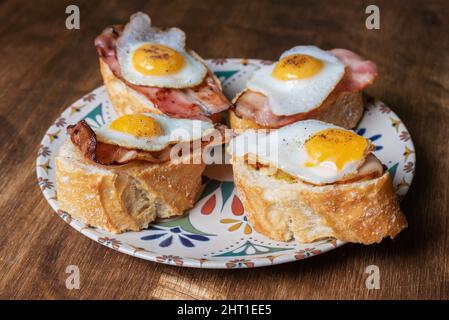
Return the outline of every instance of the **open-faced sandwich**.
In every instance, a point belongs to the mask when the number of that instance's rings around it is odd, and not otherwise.
[[[130,230],[135,231],[145,228],[156,218],[166,218],[182,214],[193,206],[201,187],[201,176],[205,166],[201,156],[207,149],[223,142],[218,138],[222,137],[223,126],[206,121],[170,118],[164,115],[152,114],[143,114],[125,115],[100,128],[91,128],[85,120],[69,126],[67,130],[70,137],[61,148],[56,158],[56,176],[58,203],[61,209],[70,213],[73,217],[93,226],[101,228],[111,232],[118,233]]]
[[[373,146],[370,141],[352,131],[316,120],[306,120],[291,124],[276,130],[248,130],[231,140],[228,150],[232,157],[234,181],[249,220],[257,231],[275,240],[287,241],[293,238],[299,242],[307,243],[320,239],[331,237],[344,241],[368,244],[379,242],[385,237],[394,237],[408,224],[400,209],[397,197],[393,189],[389,173],[378,159],[372,154]]]
[[[230,124],[233,129],[279,128],[300,120],[315,119],[338,125],[347,128],[354,128],[363,115],[363,101],[362,90],[377,78],[377,70],[375,64],[348,50],[342,49],[336,49],[325,51],[313,46],[297,46],[283,53],[279,61],[274,64],[264,66],[254,72],[248,81],[245,89],[233,100],[233,107],[229,111]]]
[[[228,109],[230,104],[227,98],[222,94],[220,82],[208,68],[203,60],[193,51],[185,47],[185,33],[176,27],[162,30],[152,26],[149,16],[140,12],[131,16],[130,22],[124,26],[117,25],[106,28],[96,39],[95,44],[100,59],[100,67],[106,89],[113,106],[118,115],[149,112],[163,114],[176,118],[198,119],[200,120],[218,122],[221,117],[221,112]]]

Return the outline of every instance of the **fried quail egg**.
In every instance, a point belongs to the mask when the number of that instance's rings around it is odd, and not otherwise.
[[[160,151],[173,144],[197,140],[211,133],[215,129],[212,123],[199,120],[179,119],[170,118],[166,116],[157,114],[150,113],[148,114],[139,114],[125,115],[120,117],[109,124],[94,130],[98,141],[105,143],[119,146],[130,149],[136,149],[148,151]]]
[[[263,66],[259,69],[255,71],[247,83],[247,88],[253,91],[259,92],[268,97],[272,112],[276,115],[282,115],[287,116],[310,111],[320,106],[341,80],[345,72],[345,65],[333,55],[314,46],[297,46],[281,54],[280,61],[272,65]]]
[[[205,65],[195,57],[188,53],[185,47],[185,35],[183,31],[177,28],[170,28],[163,31],[152,26],[149,16],[140,12],[135,14],[131,17],[130,21],[125,27],[123,32],[117,40],[116,53],[122,76],[125,80],[133,84],[156,87],[171,88],[183,88],[192,87],[201,83],[208,72]]]
[[[292,176],[307,182],[320,185],[335,182],[356,175],[358,168],[362,166],[371,150],[371,145],[369,141],[350,130],[315,120],[300,121],[268,133],[255,130],[249,130],[232,140],[228,150],[234,157],[246,157],[257,160],[257,162],[280,170]]]

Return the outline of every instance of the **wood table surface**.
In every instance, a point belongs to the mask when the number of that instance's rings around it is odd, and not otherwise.
[[[449,167],[449,4],[445,1],[296,1],[167,1],[17,1],[0,1],[0,187],[0,298],[93,299],[161,298],[220,299],[383,299],[449,298],[449,199],[448,195]],[[294,263],[256,269],[228,270],[208,270],[174,267],[141,260],[109,249],[81,235],[55,215],[38,187],[35,169],[36,155],[40,141],[47,129],[63,110],[81,96],[102,84],[93,39],[107,25],[128,21],[130,14],[140,10],[148,12],[157,26],[178,26],[188,34],[188,44],[206,58],[242,57],[276,59],[281,52],[297,44],[313,44],[325,48],[343,47],[353,50],[377,62],[380,77],[368,91],[391,107],[405,123],[412,135],[416,147],[417,167],[415,178],[410,190],[401,205],[410,226],[394,240],[385,240],[380,244],[369,246],[350,244],[322,255]],[[65,25],[65,7],[70,4],[78,5],[81,12],[81,30],[66,30]],[[365,7],[373,2],[380,7],[380,30],[368,30],[365,26]],[[368,290],[365,286],[365,267],[376,264],[380,271],[380,290]],[[82,284],[79,290],[68,290],[65,285],[67,265],[78,265]]]

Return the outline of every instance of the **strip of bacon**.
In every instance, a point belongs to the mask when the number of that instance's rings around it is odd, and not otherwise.
[[[329,52],[334,55],[346,65],[345,75],[341,81],[319,108],[310,111],[305,113],[300,113],[289,116],[279,116],[274,114],[269,103],[269,99],[263,94],[247,90],[238,98],[235,104],[235,111],[238,116],[247,119],[255,121],[258,125],[274,128],[278,128],[303,119],[308,119],[319,113],[321,108],[324,108],[333,102],[338,95],[343,92],[355,92],[360,91],[373,82],[377,77],[377,70],[376,66],[372,61],[366,60],[351,51],[344,49],[334,49]]]
[[[95,44],[98,54],[109,67],[115,76],[121,80],[131,88],[145,95],[154,105],[157,108],[170,117],[179,118],[197,119],[208,121],[216,121],[220,120],[219,113],[229,108],[230,104],[228,100],[223,94],[220,87],[215,81],[213,75],[209,73],[201,84],[192,88],[176,89],[161,88],[145,86],[135,85],[128,82],[122,77],[119,64],[116,55],[116,42],[123,29],[123,26],[112,26],[104,30],[95,40]]]
[[[333,49],[329,52],[339,59],[339,60],[345,64],[347,69],[344,77],[335,90],[342,91],[351,91],[351,92],[363,90],[366,87],[374,82],[378,75],[377,70],[376,64],[369,60],[363,58],[357,54],[349,50],[343,49]]]
[[[158,151],[147,151],[135,149],[130,149],[115,145],[105,143],[98,141],[95,133],[85,120],[81,120],[77,124],[68,126],[67,131],[73,144],[78,147],[83,156],[87,159],[103,165],[113,165],[124,164],[133,161],[140,160],[152,163],[162,163],[170,160],[170,153],[173,145],[168,146],[162,150]],[[226,135],[224,126],[220,125],[216,125],[218,140],[214,140],[214,132],[208,136],[203,137],[200,144],[196,145],[193,141],[183,142],[189,144],[191,153],[196,152],[198,147],[202,149],[209,145],[210,147],[224,143],[232,137]],[[180,149],[183,150],[182,145]]]
[[[255,121],[258,124],[265,127],[278,128],[313,116],[313,114],[317,112],[317,109],[311,111],[307,113],[301,113],[289,116],[279,116],[274,114],[271,110],[268,98],[264,94],[248,90],[247,90],[238,98],[235,109],[237,116]]]
[[[164,150],[156,152],[151,152],[126,148],[114,145],[103,143],[98,141],[95,133],[86,121],[82,120],[75,125],[71,125],[67,127],[67,131],[70,136],[72,142],[81,152],[85,158],[100,164],[105,165],[124,164],[134,160],[141,160],[153,163],[161,163],[169,160],[170,152],[170,148],[165,148]]]

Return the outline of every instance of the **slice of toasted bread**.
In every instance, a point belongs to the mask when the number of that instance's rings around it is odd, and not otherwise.
[[[312,185],[296,180],[280,179],[275,176],[264,175],[254,167],[247,164],[243,158],[232,159],[235,184],[249,221],[253,224],[255,230],[275,240],[287,241],[293,238],[298,242],[307,243],[330,237],[345,241],[367,244],[379,242],[386,236],[394,238],[401,230],[407,226],[407,222],[400,209],[398,201],[393,189],[388,171],[378,178],[365,181],[319,186]]]
[[[364,106],[363,95],[362,91],[353,92],[344,91],[331,95],[317,111],[316,115],[311,118],[330,123],[349,129],[355,128],[363,116]]]
[[[300,120],[315,119],[330,123],[349,129],[356,127],[363,115],[363,107],[364,105],[362,92],[348,92],[344,91],[336,94],[331,94],[319,108],[310,112],[300,119],[294,120],[296,121]],[[253,120],[240,117],[231,109],[229,108],[228,115],[231,128],[238,131],[243,131],[249,129],[271,129],[268,127],[260,125]],[[238,103],[238,99],[242,97],[245,93],[243,92],[234,100],[234,104]]]
[[[136,91],[128,86],[120,79],[114,75],[107,64],[100,58],[99,60],[100,68],[106,90],[113,107],[119,117],[127,114],[142,113],[154,113],[161,114],[161,113],[146,96]]]
[[[142,161],[134,161],[124,165],[110,166],[103,166],[85,159],[68,138],[56,157],[56,184],[58,203],[60,208],[85,223],[115,233],[140,230],[146,227],[157,218],[167,218],[173,216],[181,215],[187,210],[193,207],[201,187],[201,175],[205,168],[205,164],[188,164],[167,162],[162,164],[153,164]]]
[[[242,132],[249,129],[263,129],[264,127],[259,125],[253,120],[240,117],[231,109],[229,109],[228,112],[228,116],[229,124],[232,129],[238,133],[238,132]]]

